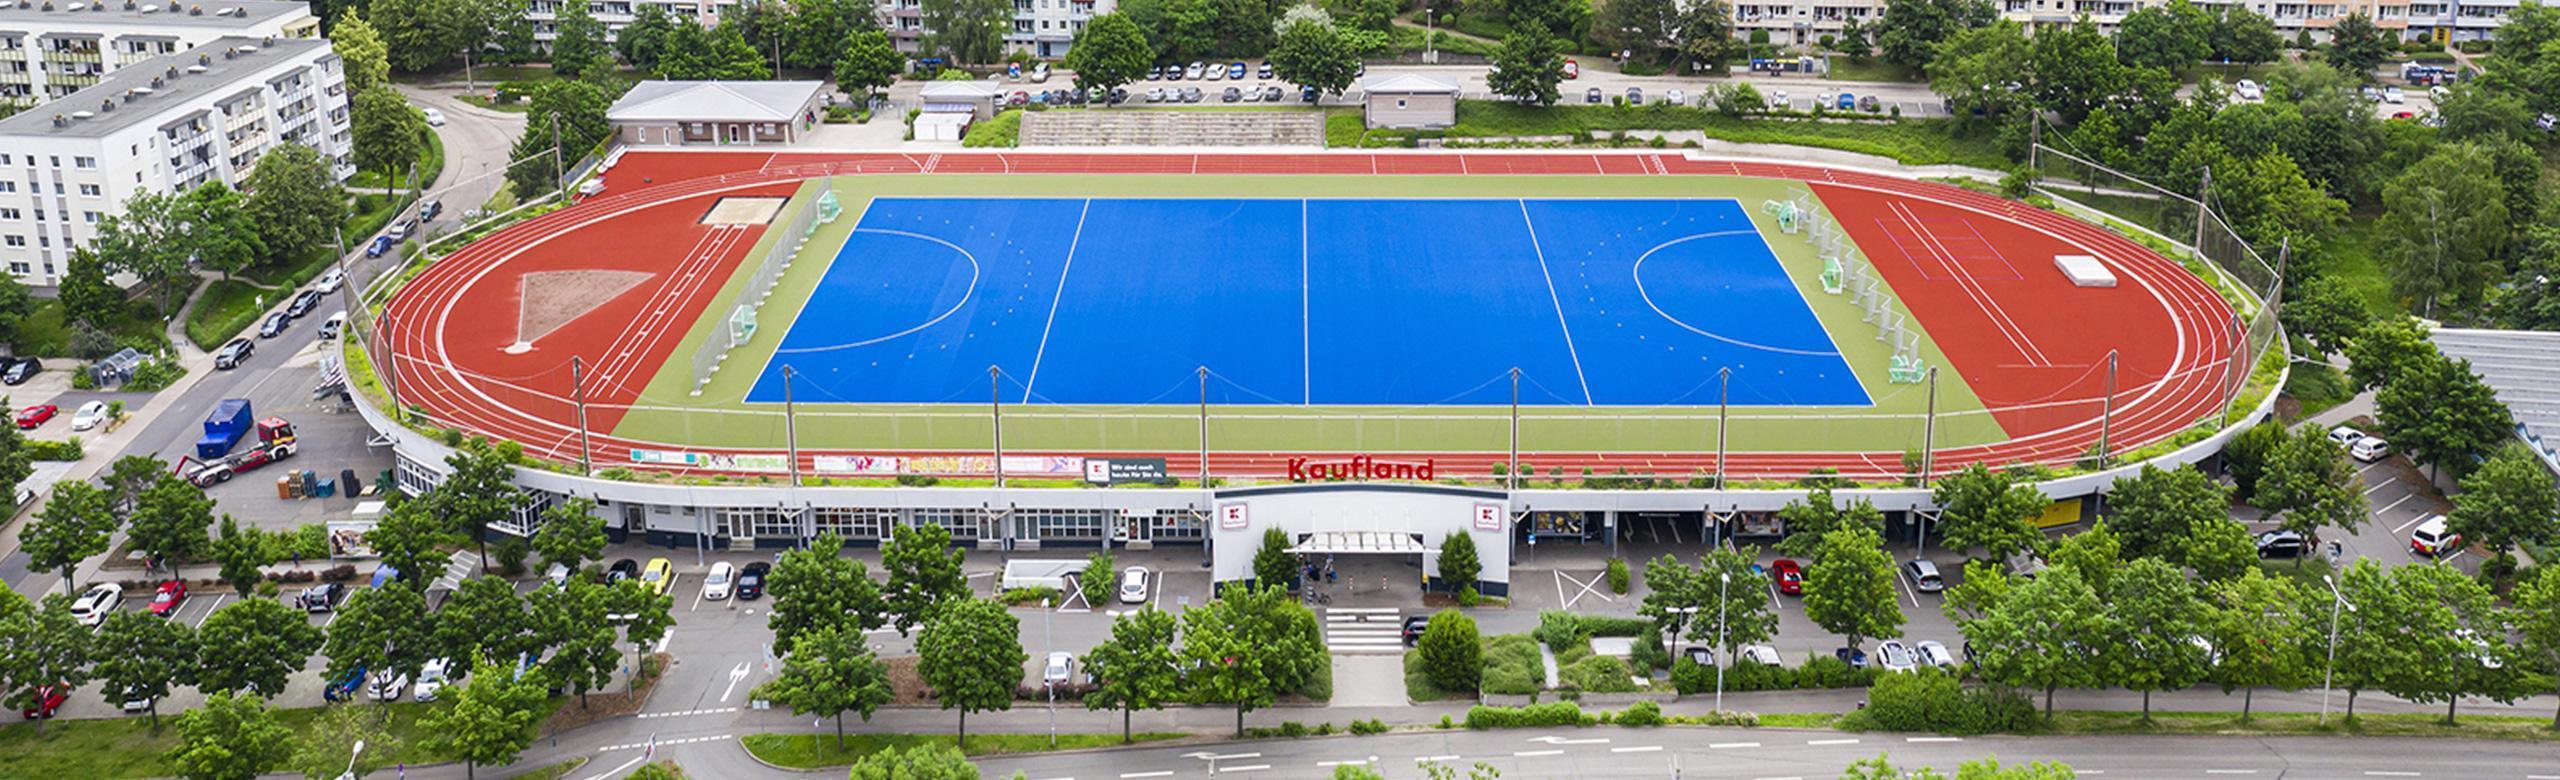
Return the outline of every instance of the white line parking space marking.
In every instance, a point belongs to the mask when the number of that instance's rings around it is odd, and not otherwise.
[[[1454,755],[1447,755],[1417,757],[1414,759],[1416,763],[1451,762],[1459,760],[1462,757]]]
[[[646,713],[638,714],[636,718],[641,719],[664,718],[732,713],[740,711],[738,707],[728,707],[726,708],[700,709],[692,710]]]
[[[2374,469],[2385,465],[2387,461],[2378,460],[2358,470],[2358,474],[2361,475],[2368,473]]]
[[[2364,774],[2368,776],[2411,777],[2417,777],[2421,776],[2421,772],[2411,771],[2365,771]]]
[[[1914,589],[1899,567],[1895,571],[1895,580],[1904,592],[1913,608],[1919,608],[1920,604]]]
[[[203,614],[199,616],[194,625],[200,628],[205,620],[217,609],[228,596],[228,594],[220,594],[215,596],[211,606],[207,608]]]
[[[1805,744],[1813,746],[1859,744],[1859,739],[1825,739],[1821,740],[1811,740]]]
[[[1535,751],[1515,751],[1512,755],[1515,757],[1538,757],[1560,755],[1565,752],[1562,750],[1539,750]]]
[[[1663,750],[1663,746],[1641,746],[1639,747],[1619,747],[1610,749],[1612,753],[1627,753],[1650,752],[1657,752]]]
[[[1910,737],[1905,740],[1911,743],[1941,743],[1962,742],[1961,738],[1955,737]]]
[[[2397,534],[2406,532],[2409,528],[2415,525],[2422,519],[2427,516],[2425,512],[2420,514],[2394,527],[2393,532]],[[2377,516],[2396,508],[2410,499],[2416,497],[2413,493],[2376,512]]]
[[[2397,482],[2389,481],[2385,481],[2370,486],[2363,491],[2364,495],[2369,496],[2373,493],[2382,489],[2393,486]]]
[[[678,739],[663,740],[653,743],[659,747],[663,747],[733,739],[734,735],[724,734],[723,735]],[[600,753],[630,749],[642,749],[650,747],[652,743],[646,741],[626,744],[601,747],[596,750]]]
[[[1118,776],[1123,780],[1137,780],[1142,778],[1168,777],[1174,774],[1171,770],[1163,771],[1142,772],[1124,773]]]
[[[1728,749],[1751,748],[1761,747],[1761,743],[1757,742],[1734,742],[1732,743],[1713,743],[1708,746],[1712,749]]]

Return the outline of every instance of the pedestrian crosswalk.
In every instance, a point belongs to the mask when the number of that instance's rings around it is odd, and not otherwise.
[[[1326,608],[1323,612],[1326,642],[1331,651],[1338,654],[1360,653],[1381,654],[1400,654],[1405,650],[1401,637],[1401,613],[1396,607],[1379,608]]]

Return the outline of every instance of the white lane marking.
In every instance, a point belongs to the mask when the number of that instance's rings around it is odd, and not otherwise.
[[[1221,768],[1217,770],[1217,774],[1240,773],[1268,770],[1271,766],[1267,764],[1258,764],[1242,766]]]
[[[1456,761],[1462,758],[1458,755],[1446,755],[1417,757],[1414,759],[1416,763],[1425,763],[1451,761]]]
[[[2368,776],[2407,777],[2416,777],[2421,776],[2421,772],[2411,771],[2369,771],[2363,773]]]
[[[1574,739],[1557,736],[1542,736],[1526,739],[1530,742],[1556,745],[1606,744],[1612,740],[1606,738],[1594,738]]]
[[[1256,758],[1261,757],[1261,753],[1255,752],[1253,753],[1225,754],[1221,755],[1215,754],[1204,756],[1205,759],[1212,761],[1239,760]]]
[[[655,746],[663,747],[733,739],[734,735],[724,734],[723,735],[654,741]],[[599,747],[596,752],[601,753],[620,750],[648,748],[654,743],[645,741],[634,743]]]
[[[725,702],[734,694],[736,687],[750,674],[751,668],[748,662],[742,661],[729,672],[729,681],[719,701]]]
[[[1785,776],[1781,777],[1771,777],[1755,778],[1755,780],[1803,780],[1802,776]]]
[[[1142,772],[1124,773],[1118,776],[1123,780],[1135,780],[1143,778],[1167,777],[1174,774],[1171,770],[1162,771]]]
[[[1610,752],[1617,753],[1657,752],[1664,749],[1662,746],[1643,746],[1639,747],[1622,747],[1612,748]]]
[[[1559,755],[1563,754],[1564,750],[1538,750],[1534,751],[1515,751],[1512,755],[1515,757],[1539,757]]]
[[[1369,762],[1365,759],[1352,759],[1350,760],[1337,760],[1321,761],[1315,762],[1316,766],[1328,768],[1338,766],[1349,765],[1366,766]]]
[[[1805,744],[1813,746],[1859,744],[1859,739],[1825,739],[1821,740],[1811,740]]]
[[[1935,743],[1962,742],[1961,738],[1955,737],[1910,737],[1905,740],[1911,743]]]
[[[2256,774],[2258,770],[2238,769],[2213,769],[2204,771],[2207,775],[2235,775]]]
[[[644,754],[633,758],[614,768],[595,775],[590,776],[585,780],[602,780],[616,776],[633,766],[648,759],[648,755]]]
[[[1713,743],[1708,746],[1712,749],[1728,749],[1751,748],[1761,747],[1761,743],[1757,742],[1734,742],[1732,743]]]
[[[728,707],[726,708],[700,709],[693,710],[644,713],[637,715],[637,719],[645,719],[692,716],[732,713],[739,711],[738,707]]]

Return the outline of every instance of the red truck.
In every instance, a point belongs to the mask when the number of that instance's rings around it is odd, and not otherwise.
[[[176,473],[201,488],[229,481],[233,476],[292,456],[298,448],[293,426],[283,418],[269,417],[256,423],[257,444],[245,450],[212,461],[200,461],[193,458],[181,458]]]

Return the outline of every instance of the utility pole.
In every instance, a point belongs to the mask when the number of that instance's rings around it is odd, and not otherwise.
[[[785,405],[787,458],[791,487],[801,487],[800,471],[796,438],[796,411],[792,391],[792,380],[797,372],[789,363],[781,367],[782,386]]]
[[[1199,411],[1198,430],[1199,452],[1198,479],[1201,489],[1206,490],[1210,488],[1209,477],[1208,452],[1209,447],[1206,387],[1206,382],[1209,373],[1205,366],[1201,366],[1196,369],[1199,391]]]
[[[1003,448],[1001,430],[1001,412],[1000,369],[993,364],[988,369],[991,391],[991,420],[993,424],[993,470],[995,487],[999,489],[1004,488],[1004,479]]]
[[[1719,409],[1717,421],[1717,444],[1715,466],[1715,489],[1722,490],[1726,487],[1727,470],[1726,465],[1728,449],[1729,391],[1731,372],[1731,367],[1719,368]]]
[[[565,202],[567,195],[566,187],[567,181],[566,171],[563,165],[562,142],[558,115],[554,113],[550,118],[551,132],[553,139],[552,161],[554,166],[555,190]]]
[[[1508,482],[1507,489],[1516,491],[1519,487],[1519,386],[1521,371],[1516,366],[1509,370],[1511,389],[1510,414],[1510,444],[1507,471]]]
[[[2214,258],[2205,251],[2204,242],[2209,214],[2209,198],[2212,186],[2212,174],[2209,165],[2202,168],[2197,200],[2198,215],[2196,221],[2196,232],[2193,247],[2197,254],[2208,262],[2215,262]]]
[[[2334,672],[2340,610],[2354,611],[2355,607],[2344,599],[2343,594],[2338,588],[2332,576],[2323,574],[2324,583],[2334,596],[2327,654],[2327,665],[2324,674],[2322,708],[2319,723],[2324,726],[2330,707],[2330,700],[2334,679]]]
[[[589,437],[585,395],[583,389],[583,366],[581,356],[572,355],[571,364],[573,383],[573,397],[576,407],[576,420],[580,439],[579,458],[582,476],[593,476],[591,460],[591,442]]]
[[[358,312],[355,296],[356,282],[347,271],[345,261],[347,253],[343,240],[343,226],[333,226],[333,242],[336,249],[335,266],[341,279],[340,285],[343,305],[351,318],[356,317]]]
[[[400,402],[396,379],[396,356],[394,340],[386,338],[381,334],[389,328],[392,317],[387,311],[376,324],[373,337],[381,346],[383,357],[382,364],[376,367],[376,373],[381,379],[391,404],[390,415],[395,422],[403,421],[403,409]]]
[[[2109,437],[2111,429],[2113,397],[2116,393],[2118,358],[2118,351],[2111,349],[2108,356],[2105,390],[2102,408],[2101,427],[2097,444],[2097,469],[2104,470],[2109,458]]]
[[[1717,651],[1722,652],[1726,645],[1728,601],[1727,596],[1730,580],[1730,571],[1719,570],[1719,616],[1717,637]],[[1721,714],[1725,668],[1731,665],[1732,659],[1728,658],[1717,664],[1717,681],[1715,705],[1715,711]]]
[[[1926,374],[1927,386],[1924,426],[1924,434],[1919,481],[1921,487],[1928,487],[1934,465],[1934,424],[1938,369],[1932,366]]]

